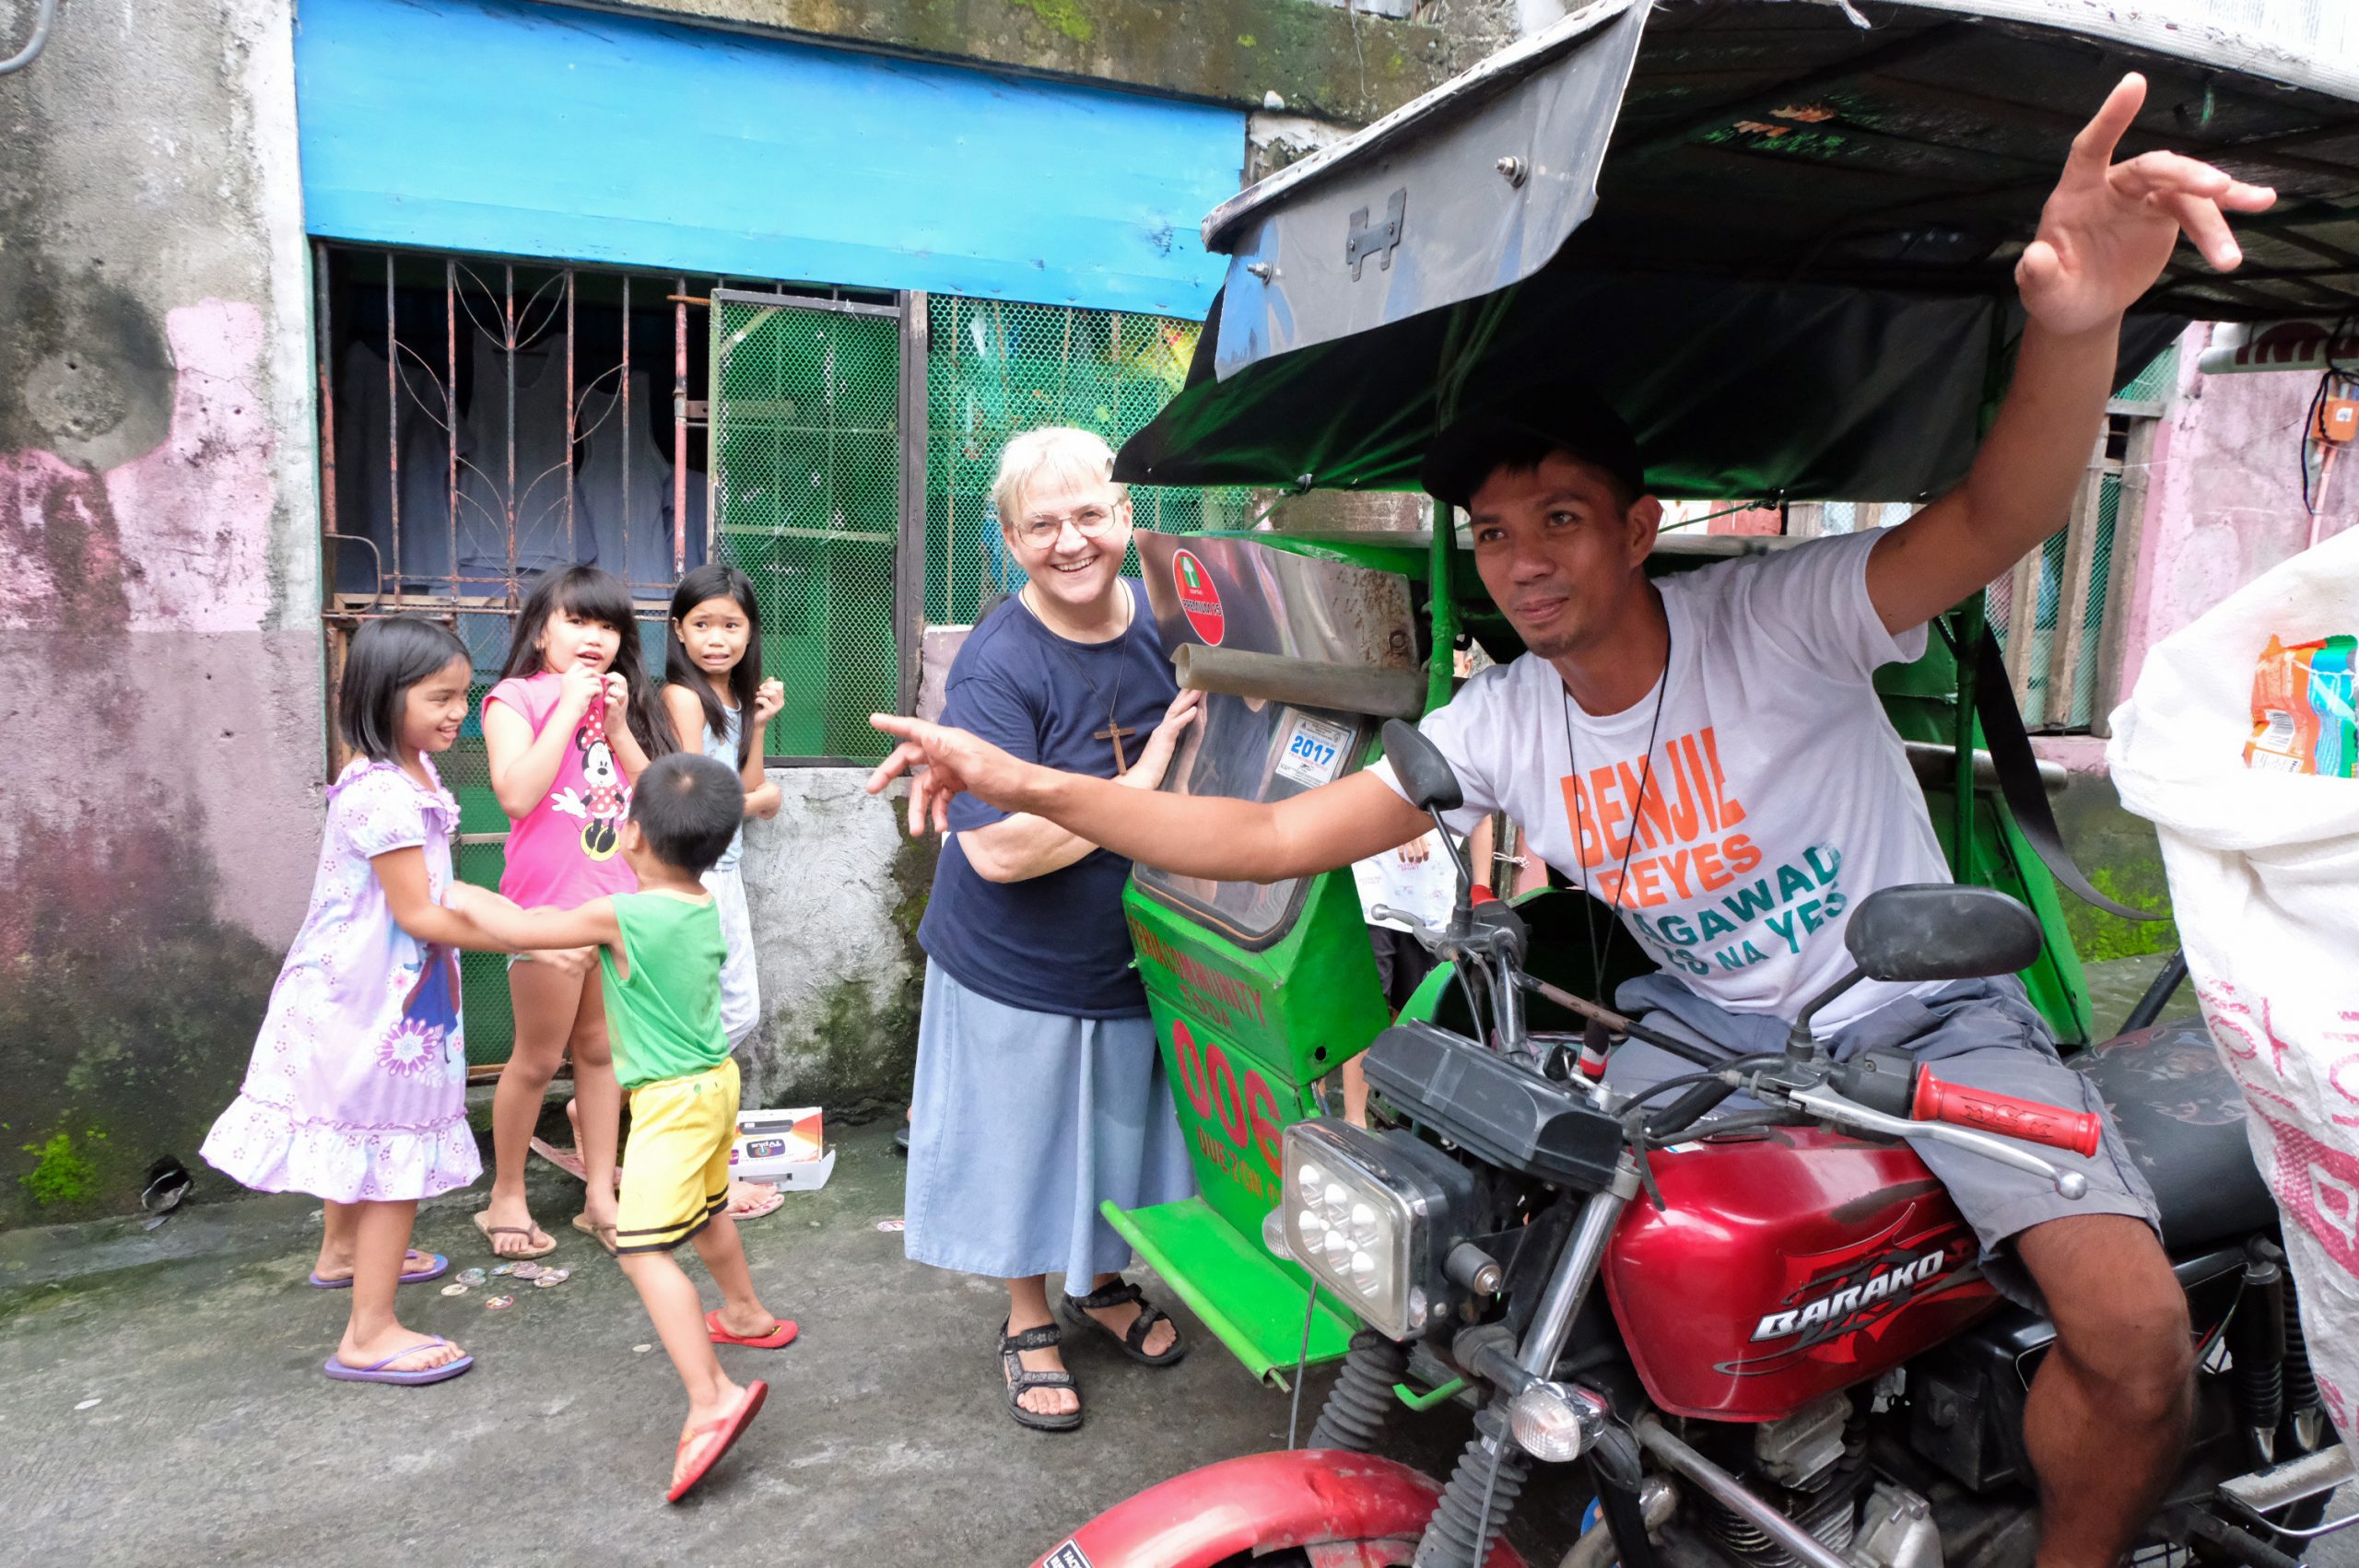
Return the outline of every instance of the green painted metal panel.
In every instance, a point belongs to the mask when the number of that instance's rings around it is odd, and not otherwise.
[[[1100,1211],[1255,1376],[1288,1387],[1285,1372],[1300,1359],[1310,1366],[1344,1358],[1357,1323],[1336,1309],[1323,1291],[1313,1306],[1306,1277],[1293,1266],[1279,1263],[1199,1198],[1126,1212],[1109,1201]]]
[[[1177,1093],[1180,1117],[1205,1201],[1258,1247],[1259,1225],[1278,1197],[1283,1128],[1317,1109],[1309,1085],[1366,1047],[1389,1022],[1357,895],[1348,872],[1328,872],[1311,880],[1292,929],[1259,953],[1241,948],[1132,884],[1124,904],[1158,1041]]]

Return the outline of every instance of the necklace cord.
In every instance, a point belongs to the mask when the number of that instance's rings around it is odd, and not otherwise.
[[[1119,702],[1121,687],[1127,662],[1119,650],[1125,649],[1136,620],[1136,602],[1126,580],[1118,577],[1116,581],[1122,586],[1126,615],[1121,630],[1106,643],[1094,646],[1115,648],[1118,651],[1110,694],[1102,690],[1089,676],[1081,661],[1067,645],[1068,640],[1052,628],[1019,591],[1017,602],[1050,638],[1066,662],[1093,696],[1107,701],[1107,725],[1109,731],[1119,730]],[[1120,770],[1127,771],[1128,763],[1123,757],[1119,733],[1111,737]]]
[[[1666,654],[1641,764],[1640,785],[1631,811],[1631,825],[1616,876],[1611,907],[1618,915],[1631,856],[1635,849],[1642,813],[1651,784],[1653,757],[1670,681],[1674,643],[1665,608]],[[1560,694],[1564,708],[1567,766],[1576,786],[1573,794],[1573,855],[1581,856],[1582,810],[1587,791],[1579,787],[1580,774],[1573,743],[1576,727],[1569,688],[1563,686],[1560,676]],[[1595,924],[1596,902],[1592,879],[1583,860],[1583,889],[1590,900],[1584,907],[1584,930],[1590,945],[1592,969],[1592,998],[1602,1002],[1606,954]],[[1596,824],[1602,843],[1604,837],[1604,824]]]

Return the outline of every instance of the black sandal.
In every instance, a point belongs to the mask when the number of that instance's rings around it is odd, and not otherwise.
[[[1112,1284],[1083,1296],[1064,1295],[1060,1311],[1076,1327],[1091,1327],[1115,1340],[1123,1352],[1143,1364],[1160,1367],[1176,1363],[1185,1355],[1187,1347],[1178,1334],[1176,1321],[1173,1341],[1161,1354],[1150,1354],[1142,1348],[1157,1322],[1170,1321],[1166,1314],[1144,1300],[1138,1286],[1120,1278]],[[1086,1315],[1091,1310],[1103,1310],[1135,1302],[1141,1308],[1125,1333],[1120,1334]]]
[[[1019,1352],[1060,1347],[1062,1331],[1053,1323],[1010,1335],[1003,1321],[1001,1351],[1009,1412],[1018,1424],[1036,1430],[1053,1432],[1071,1431],[1082,1425],[1083,1414],[1079,1409],[1061,1414],[1046,1414],[1027,1409],[1019,1401],[1026,1392],[1038,1388],[1067,1388],[1078,1393],[1076,1382],[1068,1371],[1038,1371],[1023,1366]]]

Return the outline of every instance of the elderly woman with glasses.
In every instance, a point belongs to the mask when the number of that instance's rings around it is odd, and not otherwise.
[[[905,1245],[912,1260],[1005,1281],[1010,1304],[998,1351],[1010,1416],[1027,1428],[1062,1432],[1082,1422],[1080,1394],[1061,1356],[1061,1324],[1103,1332],[1132,1359],[1162,1367],[1184,1353],[1173,1323],[1121,1277],[1131,1249],[1097,1211],[1107,1199],[1126,1209],[1185,1199],[1194,1188],[1120,904],[1131,863],[1036,816],[1003,813],[965,794],[957,799],[919,939],[928,954],[910,1131]],[[1197,712],[1196,695],[1178,693],[1140,583],[1120,575],[1131,532],[1130,504],[1105,441],[1086,430],[1047,427],[1018,436],[1003,451],[992,494],[1005,543],[1028,580],[976,626],[951,666],[944,719],[1029,760],[1154,790]],[[1061,1312],[1051,1314],[1045,1276],[1062,1274]]]

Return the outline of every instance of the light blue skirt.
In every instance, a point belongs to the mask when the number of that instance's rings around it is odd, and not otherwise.
[[[1196,1191],[1171,1093],[1149,1018],[1083,1019],[1010,1007],[966,989],[937,965],[928,963],[921,1020],[905,1209],[905,1249],[910,1259],[946,1269],[1004,1279],[1062,1272],[1076,1293],[1086,1293],[1094,1276],[1127,1267],[1132,1248],[1097,1212],[1103,1199],[1127,1209],[1183,1199]]]

